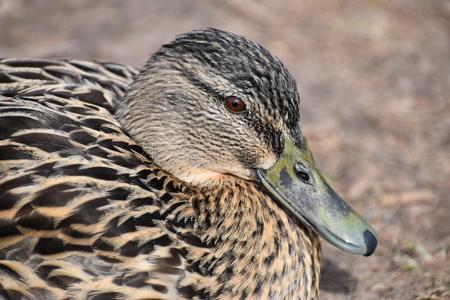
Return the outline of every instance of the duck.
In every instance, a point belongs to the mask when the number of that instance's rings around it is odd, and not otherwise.
[[[155,52],[141,69],[121,64],[71,59],[29,58],[0,58],[0,295],[7,299],[318,299],[319,291],[321,251],[319,237],[347,253],[370,256],[377,246],[376,234],[372,227],[333,190],[317,166],[301,128],[299,92],[294,78],[282,62],[262,46],[239,35],[209,27],[181,34]]]

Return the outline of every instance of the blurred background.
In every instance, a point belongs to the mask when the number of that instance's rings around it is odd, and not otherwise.
[[[303,126],[321,169],[328,175],[336,188],[354,207],[372,223],[379,235],[379,247],[374,255],[368,258],[351,256],[324,244],[324,262],[321,299],[442,299],[450,296],[450,130],[450,1],[373,0],[243,1],[197,1],[167,0],[163,1],[79,0],[0,0],[0,57],[64,57],[109,61],[142,66],[151,53],[180,33],[203,27],[215,27],[243,35],[262,44],[285,62],[298,81],[302,102]]]

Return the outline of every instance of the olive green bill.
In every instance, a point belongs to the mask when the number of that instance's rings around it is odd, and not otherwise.
[[[305,142],[304,150],[296,146],[289,138],[285,138],[285,147],[281,156],[274,166],[267,170],[258,169],[256,172],[259,179],[272,196],[283,206],[302,221],[308,224],[326,240],[338,248],[350,253],[368,256],[374,252],[377,245],[376,234],[369,224],[361,217],[332,189],[318,169],[310,151]]]

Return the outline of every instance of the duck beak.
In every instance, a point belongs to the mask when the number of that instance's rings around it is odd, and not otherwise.
[[[377,245],[376,234],[369,224],[352,209],[329,185],[318,169],[306,142],[303,150],[296,146],[289,138],[285,138],[285,145],[283,153],[274,166],[267,170],[256,169],[257,176],[262,184],[277,201],[301,221],[309,225],[327,241],[338,248],[350,253],[368,256],[374,252]]]

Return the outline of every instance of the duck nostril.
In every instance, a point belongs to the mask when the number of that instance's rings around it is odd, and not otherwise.
[[[298,174],[300,178],[304,181],[309,182],[310,178],[308,174],[305,172],[299,172]]]
[[[307,183],[311,182],[310,181],[310,177],[308,173],[304,168],[304,167],[299,164],[295,164],[295,165],[294,169],[298,177],[303,181]]]

